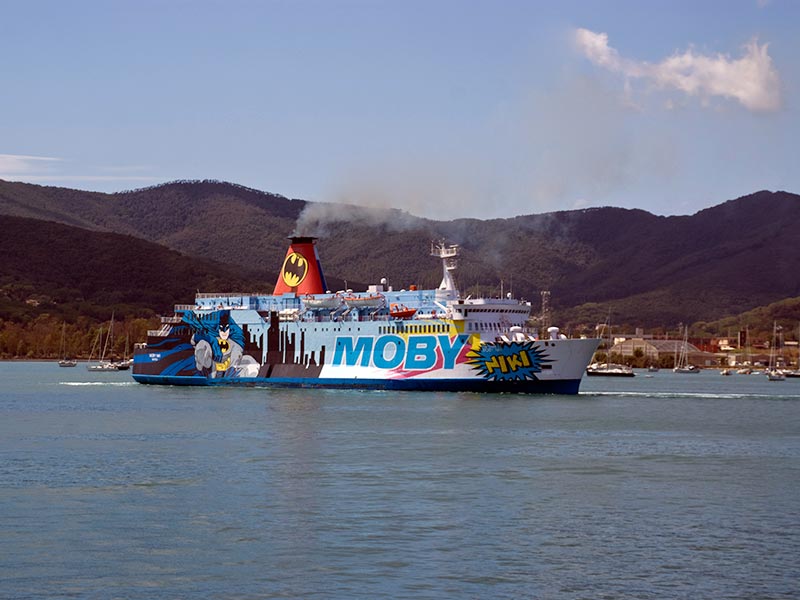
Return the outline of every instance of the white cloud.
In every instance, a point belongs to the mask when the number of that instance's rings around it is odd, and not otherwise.
[[[63,185],[68,185],[76,182],[97,183],[129,182],[134,183],[152,183],[162,179],[153,176],[133,175],[127,173],[148,169],[146,167],[137,166],[125,167],[98,167],[97,170],[115,173],[110,175],[98,174],[71,174],[63,172],[63,166],[69,163],[60,158],[39,156],[7,154],[0,154],[0,179],[33,183],[53,183]]]
[[[23,179],[28,182],[114,182],[123,181],[145,182],[162,181],[163,178],[147,176],[119,176],[87,175],[25,175]],[[0,173],[0,179],[5,177]]]
[[[709,56],[697,53],[691,49],[675,54],[655,64],[627,59],[619,55],[618,51],[609,45],[607,35],[580,28],[575,31],[574,38],[579,51],[595,65],[626,76],[626,80],[641,79],[661,89],[670,89],[701,98],[704,102],[715,96],[734,99],[751,111],[775,111],[781,107],[780,78],[768,53],[768,44],[760,44],[754,39],[743,47],[744,53],[739,59],[732,59],[729,55],[718,54]]]
[[[50,163],[62,161],[58,158],[22,155],[0,154],[0,174],[15,175],[20,175],[38,171]]]

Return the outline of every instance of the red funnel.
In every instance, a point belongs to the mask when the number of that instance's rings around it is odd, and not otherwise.
[[[322,270],[316,250],[315,243],[316,238],[310,237],[290,237],[291,243],[280,271],[274,291],[275,296],[292,292],[300,295],[325,293],[327,288]]]

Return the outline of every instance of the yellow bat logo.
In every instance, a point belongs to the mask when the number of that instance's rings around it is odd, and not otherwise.
[[[308,262],[304,256],[296,252],[292,252],[285,259],[282,269],[282,277],[287,286],[291,288],[297,287],[305,278],[308,272]]]

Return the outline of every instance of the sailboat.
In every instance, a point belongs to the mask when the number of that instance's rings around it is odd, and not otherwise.
[[[608,327],[609,337],[607,344],[606,359],[605,363],[594,362],[585,368],[587,376],[625,377],[631,377],[636,376],[631,366],[621,364],[611,363],[610,360],[611,349],[613,345],[613,338],[611,334],[610,320],[607,320],[606,325]]]
[[[680,351],[677,357],[673,370],[675,373],[690,374],[699,373],[699,369],[693,365],[689,363],[688,340],[688,325],[684,329],[684,334],[683,341],[680,347]]]
[[[113,329],[113,313],[104,345],[102,336],[103,330],[101,326],[92,348],[87,366],[87,370],[94,372],[104,372],[119,371],[118,366],[106,358],[109,346],[111,342]],[[102,345],[97,363],[92,364],[92,359],[94,348]]]
[[[770,348],[770,354],[769,365],[766,373],[768,381],[781,381],[785,380],[785,374],[778,368],[778,364],[780,356],[776,349],[779,345],[778,328],[776,321],[773,321],[773,333],[772,342]]]
[[[129,337],[130,336],[126,335],[125,354],[123,360],[119,361],[115,361],[113,364],[117,367],[118,370],[129,370],[133,363],[133,359],[129,357]]]
[[[61,358],[58,362],[59,367],[75,367],[77,364],[77,360],[70,358],[68,359],[66,355],[66,344],[65,329],[66,323],[64,322],[62,326],[62,331],[61,346],[60,350]]]

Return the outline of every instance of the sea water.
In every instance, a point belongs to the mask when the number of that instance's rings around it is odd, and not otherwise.
[[[800,598],[800,378],[769,383],[764,376],[640,372],[634,379],[585,378],[579,396],[539,396],[159,387],[135,384],[128,372],[89,373],[83,364],[69,370],[52,363],[0,363],[0,598],[712,598]]]

